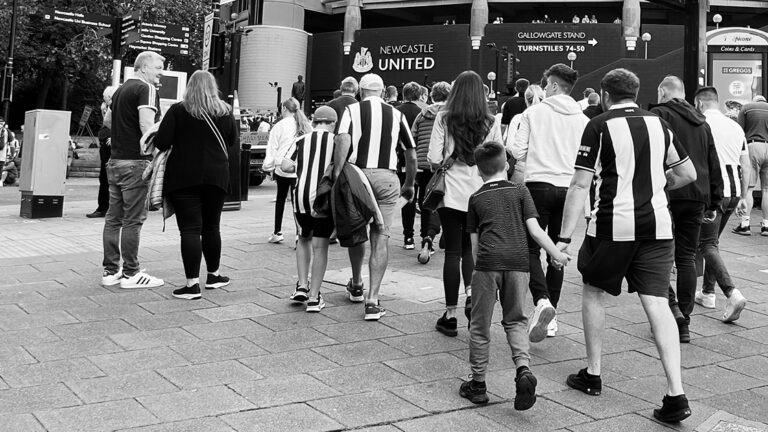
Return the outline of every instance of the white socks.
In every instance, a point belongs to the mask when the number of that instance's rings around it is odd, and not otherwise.
[[[189,287],[194,286],[194,285],[199,283],[199,278],[191,278],[187,279],[187,286]]]

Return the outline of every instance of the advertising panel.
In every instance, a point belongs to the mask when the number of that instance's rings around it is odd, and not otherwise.
[[[725,102],[729,100],[737,101],[743,104],[752,101],[753,97],[763,94],[762,81],[763,60],[760,54],[721,55],[713,54],[711,74],[712,84],[718,91],[721,107],[725,109]]]
[[[352,75],[358,78],[364,74],[373,72],[380,75],[386,84],[400,87],[411,80],[425,85],[436,81],[451,81],[461,72],[470,68],[471,43],[469,37],[469,25],[451,25],[449,26],[427,26],[361,30],[356,32],[355,41],[352,46],[349,65],[346,70],[346,75]]]

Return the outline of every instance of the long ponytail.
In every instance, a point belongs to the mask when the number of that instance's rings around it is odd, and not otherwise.
[[[310,122],[304,113],[300,108],[300,104],[297,99],[291,97],[283,102],[282,106],[289,112],[292,114],[296,123],[296,136],[298,137],[311,132],[312,128]]]

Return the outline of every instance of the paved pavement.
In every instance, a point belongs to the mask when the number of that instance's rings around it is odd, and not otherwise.
[[[567,388],[563,380],[584,365],[585,350],[581,326],[579,277],[574,265],[568,267],[559,316],[560,335],[532,346],[533,370],[539,381],[537,404],[529,412],[514,411],[514,368],[501,326],[495,323],[488,386],[492,396],[489,406],[477,407],[458,396],[458,385],[469,374],[466,322],[460,317],[458,338],[447,338],[432,329],[442,310],[441,251],[425,266],[418,264],[414,253],[399,249],[403,237],[397,234],[391,240],[390,268],[382,290],[388,314],[379,322],[364,322],[362,305],[347,302],[341,285],[350,275],[345,251],[332,246],[324,291],[329,305],[321,314],[307,314],[287,300],[296,279],[292,246],[266,244],[271,225],[273,184],[251,189],[251,198],[241,211],[224,213],[222,271],[234,279],[229,288],[205,292],[203,301],[182,301],[170,297],[171,289],[184,283],[176,228],[172,219],[163,234],[161,217],[152,213],[142,232],[141,262],[150,273],[166,278],[165,288],[127,291],[99,286],[102,221],[83,217],[95,207],[96,179],[73,179],[68,183],[64,218],[29,221],[18,217],[18,189],[0,188],[0,431],[175,431],[179,432],[361,430],[380,432],[450,430],[483,431],[527,430],[614,431],[663,431],[671,428],[653,420],[651,412],[663,396],[664,380],[646,319],[636,297],[625,295],[608,301],[602,397],[591,397]],[[727,325],[717,320],[721,312],[696,308],[691,343],[682,347],[683,377],[694,416],[671,429],[686,431],[768,431],[768,237],[726,235],[722,242],[722,251],[737,284],[751,302],[737,324]],[[725,302],[718,293],[718,307]]]

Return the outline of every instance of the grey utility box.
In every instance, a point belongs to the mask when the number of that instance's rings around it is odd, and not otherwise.
[[[26,111],[25,118],[25,131],[22,150],[22,160],[20,178],[21,204],[20,217],[33,218],[62,217],[63,209],[71,112],[67,111],[43,110]]]

